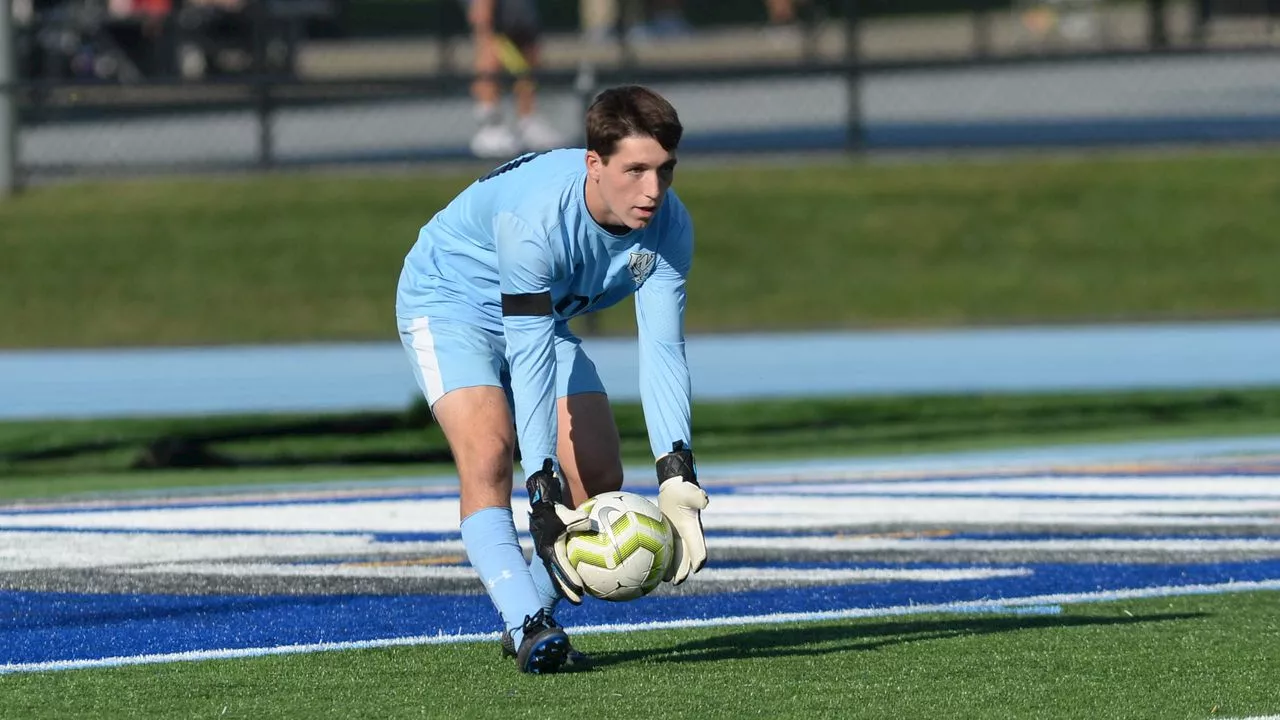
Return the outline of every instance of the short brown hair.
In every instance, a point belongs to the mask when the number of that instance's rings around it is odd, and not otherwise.
[[[585,125],[588,150],[595,151],[606,160],[617,150],[617,145],[622,139],[634,136],[651,137],[670,153],[678,147],[683,131],[677,112],[665,98],[650,89],[635,84],[606,89],[597,96],[587,111]]]

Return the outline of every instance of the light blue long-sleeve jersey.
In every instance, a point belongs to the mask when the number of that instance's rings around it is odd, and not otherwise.
[[[669,452],[677,439],[692,447],[689,375],[683,333],[686,280],[692,261],[693,235],[689,214],[671,189],[648,227],[617,236],[602,228],[587,211],[584,194],[586,180],[585,149],[566,149],[523,156],[502,165],[467,188],[421,229],[418,240],[406,258],[397,294],[397,314],[402,317],[446,317],[470,322],[505,335],[522,463],[526,476],[538,470],[544,458],[555,458],[557,430],[554,336],[556,325],[579,315],[607,308],[635,293],[642,405],[655,458]],[[553,310],[550,315],[503,312],[503,297],[525,298],[549,291]]]

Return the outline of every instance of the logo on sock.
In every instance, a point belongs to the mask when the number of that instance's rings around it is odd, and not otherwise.
[[[504,568],[501,573],[495,577],[487,580],[486,583],[489,589],[493,589],[500,581],[513,578],[513,574],[508,570]]]

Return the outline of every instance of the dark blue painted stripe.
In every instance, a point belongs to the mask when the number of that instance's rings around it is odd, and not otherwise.
[[[137,535],[191,535],[270,536],[305,535],[326,536],[368,536],[376,543],[413,543],[461,541],[461,532],[376,532],[364,530],[336,531],[297,530],[291,531],[229,530],[199,529],[195,530],[75,527],[32,527],[0,529],[0,533],[12,532],[73,533],[91,533]],[[1204,541],[1241,540],[1280,541],[1279,534],[1265,533],[1243,537],[1206,534],[1182,534],[1062,533],[948,533],[944,535],[920,535],[906,539],[930,540],[942,545],[951,540],[1033,541],[1054,540],[1140,540],[1154,542],[1176,540]],[[789,529],[705,529],[706,536],[712,538],[738,537],[747,538],[835,538],[837,533],[829,528],[798,528]],[[858,537],[842,533],[848,540]],[[878,533],[866,533],[872,537]]]
[[[0,597],[0,663],[26,663],[204,650],[366,640],[416,635],[491,632],[499,628],[498,616],[483,595],[355,596],[284,596],[262,597],[218,596],[117,595],[26,592],[1,592]],[[1280,560],[1252,562],[1166,565],[1091,564],[1087,565],[1034,564],[1032,577],[933,583],[890,582],[783,589],[683,597],[650,597],[624,604],[591,601],[579,607],[564,607],[558,618],[566,624],[630,623],[776,613],[798,613],[922,604],[947,603],[1044,594],[1280,579]]]

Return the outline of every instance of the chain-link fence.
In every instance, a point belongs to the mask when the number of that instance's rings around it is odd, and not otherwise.
[[[543,1],[537,42],[517,0],[497,0],[490,40],[468,29],[466,9],[459,0],[20,0],[14,6],[18,83],[9,88],[19,113],[18,165],[26,176],[353,162],[418,161],[513,153],[521,142],[476,150],[485,119],[477,120],[477,73],[490,66],[504,91],[525,71],[537,79],[533,116],[561,143],[578,141],[582,108],[597,88],[620,82],[645,82],[671,96],[687,126],[686,151],[761,151],[1023,145],[1271,138],[1280,136],[1280,54],[1273,53],[1280,0],[1231,0],[1116,2],[1100,0],[923,0],[906,6],[869,0],[737,0],[725,3],[631,2],[608,0]],[[504,132],[517,130],[512,95],[503,92]]]

